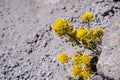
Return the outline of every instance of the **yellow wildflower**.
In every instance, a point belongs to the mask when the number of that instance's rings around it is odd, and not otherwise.
[[[91,60],[89,56],[87,55],[82,55],[81,54],[80,59],[81,64],[85,64],[90,65]]]
[[[83,28],[81,30],[80,28],[77,32],[76,36],[78,39],[82,41],[87,35],[88,34],[88,30]]]
[[[82,77],[81,73],[82,69],[81,71],[81,66],[80,65],[78,66],[74,66],[71,72],[73,78],[81,78]]]
[[[90,21],[94,21],[94,15],[91,13],[84,13],[82,16],[82,22],[86,23]]]
[[[53,27],[52,27],[54,31],[57,35],[61,37],[62,36],[63,36],[72,31],[73,28],[67,20],[64,20],[60,19],[61,20],[57,20],[55,23],[54,21]]]
[[[90,80],[90,71],[83,70],[81,73],[83,80]]]
[[[77,54],[73,56],[73,61],[74,65],[79,65],[80,63],[80,56],[82,55],[79,54]]]
[[[85,55],[84,55],[77,54],[73,56],[73,61],[74,65],[84,64],[89,65],[90,65],[91,58],[90,60],[89,56]]]
[[[76,54],[75,56],[74,54],[73,61],[74,65],[75,65],[73,69],[72,68],[72,72],[71,72],[73,77],[76,78],[83,78],[83,80],[89,80],[90,78],[90,73],[91,69],[90,65],[91,59],[90,60],[89,56],[81,54]]]
[[[62,64],[67,63],[68,63],[70,59],[66,54],[63,53],[59,55],[58,58],[58,62]]]
[[[103,34],[103,29],[99,28],[95,30],[94,29],[93,36],[94,38],[98,38],[102,37],[104,33]]]
[[[73,78],[84,78],[82,79],[87,80],[89,77],[90,79],[90,68],[89,67],[85,67],[83,70],[83,65],[75,65],[72,70],[71,73]]]

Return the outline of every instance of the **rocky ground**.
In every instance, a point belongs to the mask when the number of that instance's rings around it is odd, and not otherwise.
[[[71,78],[70,71],[72,66],[69,64],[65,66],[60,65],[57,61],[57,57],[60,53],[64,52],[71,56],[79,50],[77,46],[72,47],[71,43],[67,42],[65,38],[61,39],[54,34],[51,27],[53,23],[56,19],[60,19],[63,18],[69,20],[73,26],[77,29],[81,27],[86,27],[86,25],[82,23],[80,19],[82,14],[85,12],[90,12],[94,14],[95,16],[95,21],[91,25],[93,29],[100,27],[104,28],[105,34],[103,38],[103,50],[98,61],[97,67],[98,73],[98,75],[92,77],[92,80],[120,80],[120,44],[120,9],[120,1],[118,0],[64,0],[0,0],[0,80],[75,80]],[[89,55],[89,51],[86,51],[86,55],[88,53]]]

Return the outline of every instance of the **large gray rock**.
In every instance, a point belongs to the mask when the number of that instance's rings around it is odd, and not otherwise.
[[[103,38],[103,50],[100,56],[100,58],[98,62],[97,66],[99,73],[104,75],[105,76],[112,78],[114,78],[116,80],[120,80],[120,17],[119,19],[116,17],[112,19],[111,23],[105,30],[105,34]]]

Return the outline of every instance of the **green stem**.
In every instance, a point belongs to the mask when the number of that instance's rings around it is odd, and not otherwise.
[[[80,48],[83,47],[84,47],[84,50],[83,50],[78,53],[83,53],[85,50],[85,46],[81,44],[78,40],[71,35],[72,34],[67,33],[67,35],[71,37],[79,46]]]
[[[92,28],[90,26],[90,21],[88,19],[88,29]]]

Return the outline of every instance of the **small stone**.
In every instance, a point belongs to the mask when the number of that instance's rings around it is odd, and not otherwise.
[[[46,40],[42,40],[41,45],[42,47],[46,47],[47,45],[47,41]]]
[[[30,80],[37,80],[37,75],[33,75],[35,76],[32,76]]]
[[[40,76],[43,77],[47,74],[45,73],[44,73]]]
[[[2,33],[0,34],[1,38],[5,36],[5,35],[6,34]]]
[[[26,42],[28,44],[32,44],[33,42],[33,40],[31,39],[27,39]]]
[[[49,71],[47,74],[47,77],[51,76],[53,72]]]
[[[25,52],[27,52],[29,54],[33,52],[32,48],[28,48],[30,49],[26,49]]]
[[[92,77],[92,79],[90,80],[102,80],[104,79],[100,76],[99,75]]]
[[[120,1],[118,2],[114,5],[115,8],[120,9]]]

